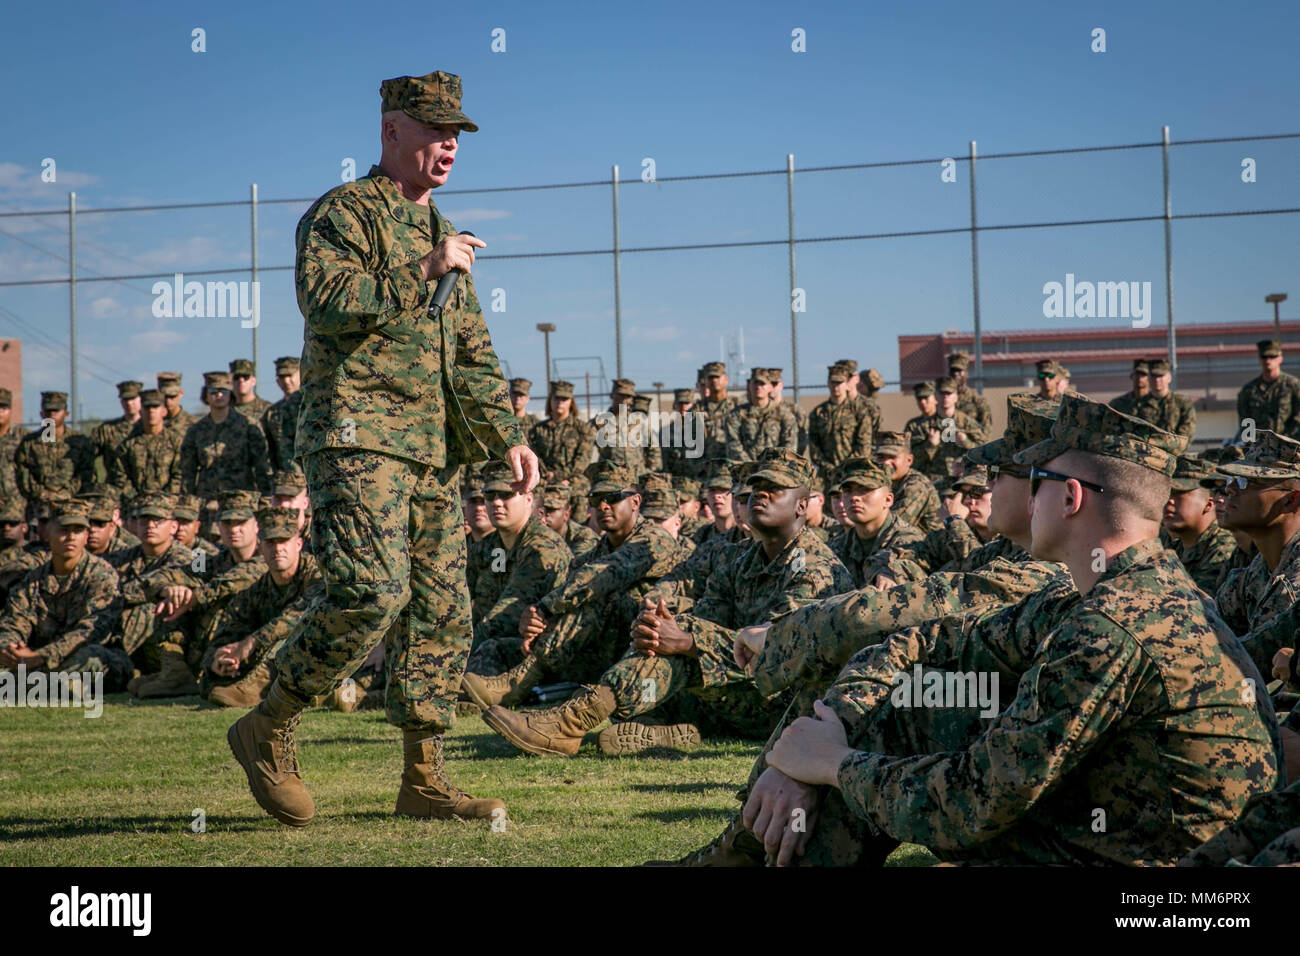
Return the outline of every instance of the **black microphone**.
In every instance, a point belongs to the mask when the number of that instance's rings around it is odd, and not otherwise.
[[[440,278],[427,313],[434,317],[438,317],[442,312],[454,286],[463,273],[458,269],[451,269]],[[474,236],[473,232],[463,231],[459,235]]]

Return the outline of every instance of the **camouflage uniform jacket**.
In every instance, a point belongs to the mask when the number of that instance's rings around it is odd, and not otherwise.
[[[883,570],[887,562],[889,550],[920,543],[923,539],[922,532],[890,511],[876,534],[868,538],[861,537],[856,531],[842,538],[837,538],[831,549],[839,559],[851,571],[854,586],[860,588],[870,586],[876,574]]]
[[[751,403],[746,403],[737,407],[726,419],[726,458],[735,461],[745,461],[756,460],[763,451],[774,448],[797,451],[797,423],[790,405],[783,402],[769,401],[768,405],[761,408]]]
[[[265,651],[291,636],[297,622],[324,590],[324,584],[314,557],[304,552],[300,556],[299,568],[292,579],[284,584],[277,584],[268,570],[247,588],[233,597],[228,605],[222,623],[212,641],[213,646],[241,641],[252,635],[258,648]]]
[[[120,491],[125,501],[144,493],[179,494],[181,483],[181,451],[183,436],[178,430],[164,428],[155,436],[140,432],[129,437],[119,448],[109,475],[109,483]]]
[[[1267,694],[1243,695],[1247,680],[1260,687],[1260,673],[1169,551],[1154,538],[1115,555],[1088,595],[1045,593],[975,622],[945,621],[897,633],[853,658],[824,698],[847,725],[849,746],[856,746],[880,705],[890,698],[895,676],[922,665],[963,673],[996,671],[1015,696],[988,728],[962,751],[939,754],[881,754],[858,750],[841,763],[837,780],[847,806],[896,839],[923,844],[942,854],[1012,864],[1127,865],[1174,862],[1237,818],[1250,796],[1270,790],[1278,778],[1275,720]],[[1090,807],[1106,808],[1107,825],[1098,832]]]
[[[437,282],[424,279],[419,260],[455,230],[431,202],[425,207],[402,197],[394,182],[375,165],[366,176],[332,189],[313,204],[296,227],[296,285],[299,307],[305,318],[305,343],[301,360],[302,400],[295,451],[299,457],[327,448],[373,451],[439,467],[504,457],[507,449],[524,442],[469,274],[459,279],[439,319],[427,313]]]
[[[585,560],[594,550],[600,541],[600,535],[587,526],[569,519],[563,539],[571,552],[573,563]]]
[[[90,439],[70,429],[66,430],[64,436],[53,441],[42,441],[43,428],[37,428],[22,438],[15,452],[16,480],[22,496],[30,502],[54,498],[76,496],[85,485],[93,484],[95,448]]]
[[[1138,396],[1130,391],[1119,396],[1108,404],[1115,409],[1131,416],[1150,420],[1144,412],[1147,408],[1152,398],[1149,394]]]
[[[988,400],[973,389],[963,385],[959,387],[956,408],[977,422],[983,434],[987,435],[991,433],[993,422],[992,410]]]
[[[11,427],[0,438],[0,497],[21,497],[21,493],[16,476],[15,455],[21,436],[15,428]]]
[[[751,540],[749,533],[739,524],[724,533],[716,533],[696,545],[695,549],[677,564],[670,576],[681,584],[682,591],[694,600],[701,597],[712,574],[719,568],[729,563],[729,555],[747,548]]]
[[[29,575],[10,593],[7,605],[0,615],[0,648],[22,642],[45,658],[45,666],[52,671],[82,645],[103,643],[116,621],[120,605],[117,574],[105,561],[86,552],[69,575],[62,577],[55,574],[51,560]]]
[[[180,480],[182,493],[208,500],[216,499],[221,492],[229,490],[250,490],[266,495],[271,492],[271,472],[265,439],[260,429],[242,415],[230,414],[218,424],[209,415],[195,423],[185,434],[181,448]]]
[[[874,436],[883,431],[882,414],[878,401],[874,398],[858,396],[864,404],[866,412],[871,424],[871,430],[874,443]]]
[[[865,404],[860,398],[851,398],[839,404],[829,400],[818,405],[810,414],[808,425],[808,456],[823,477],[827,477],[838,466],[850,457],[870,457],[874,434]]]
[[[96,555],[107,561],[116,568],[123,559],[121,556],[127,551],[140,545],[140,540],[123,527],[117,527],[102,554]]]
[[[164,420],[165,427],[179,431],[183,437],[184,433],[195,423],[199,420],[199,416],[195,416],[184,409],[180,408],[175,415],[168,416]]]
[[[235,562],[231,551],[223,547],[215,558],[204,558],[201,567],[197,568],[198,548],[191,552],[194,559],[185,569],[176,568],[164,573],[162,583],[183,585],[192,589],[194,598],[190,613],[202,615],[226,605],[233,596],[247,588],[267,571],[267,566],[258,550],[245,562]]]
[[[295,460],[295,443],[298,415],[302,401],[302,394],[299,390],[269,407],[263,415],[261,425],[266,440],[273,471],[300,472],[301,470]]]
[[[737,399],[729,396],[716,401],[704,397],[694,405],[693,409],[705,415],[705,431],[706,437],[704,454],[701,456],[705,462],[727,457],[727,422],[730,416],[740,405]],[[704,477],[708,477],[706,468]]]
[[[791,403],[791,410],[795,420],[797,439],[797,453],[806,458],[808,457],[809,435],[809,413],[805,412],[797,403]]]
[[[1296,533],[1284,546],[1277,567],[1270,572],[1261,553],[1257,553],[1247,568],[1230,572],[1217,592],[1216,599],[1219,615],[1242,640],[1255,663],[1264,674],[1271,675],[1273,657],[1283,645],[1268,641],[1260,642],[1247,635],[1274,616],[1290,607],[1300,598],[1300,533]]]
[[[1190,440],[1194,435],[1196,427],[1196,409],[1193,401],[1182,394],[1172,391],[1161,399],[1152,394],[1139,410],[1137,416],[1167,431],[1185,436]]]
[[[132,422],[121,416],[98,425],[91,431],[91,438],[98,456],[102,460],[106,476],[112,476],[115,461],[119,450],[124,441],[137,429],[139,420]]]
[[[682,415],[682,424],[674,426],[671,422],[661,426],[659,437],[659,448],[663,469],[672,474],[703,481],[707,479],[711,467],[707,455],[709,442],[708,419],[693,408]]]
[[[942,527],[925,535],[920,541],[891,546],[878,558],[879,570],[888,574],[898,582],[918,580],[947,565],[961,561],[983,544],[966,519],[950,516],[944,520]]]
[[[1214,595],[1224,571],[1237,549],[1236,541],[1228,530],[1218,525],[1216,520],[1204,531],[1191,548],[1185,550],[1179,541],[1173,542],[1172,549],[1196,584],[1208,594]]]
[[[677,542],[668,532],[643,518],[638,518],[631,535],[617,548],[610,547],[608,535],[603,535],[587,561],[570,566],[565,582],[543,597],[537,604],[553,617],[566,613],[593,602],[609,603],[626,596],[632,597],[639,606],[641,594],[653,590],[652,585],[672,570],[678,554]]]
[[[1252,797],[1238,819],[1179,861],[1178,866],[1269,866],[1296,865],[1300,860],[1300,780],[1282,789]]]
[[[542,471],[551,475],[554,481],[571,480],[582,475],[594,458],[596,435],[594,427],[571,412],[565,419],[548,418],[538,423],[530,433],[530,446],[540,459]]]
[[[911,440],[911,450],[915,458],[914,468],[929,476],[937,478],[953,476],[955,470],[954,466],[961,458],[965,451],[984,441],[984,432],[976,420],[959,411],[955,411],[950,425],[947,419],[939,414],[932,416],[918,416],[908,421],[905,431]],[[928,442],[930,429],[939,431],[941,436],[939,444],[935,447]],[[951,441],[943,437],[949,428],[955,429]],[[963,433],[965,437],[959,439],[956,433]]]
[[[161,587],[182,580],[189,575],[193,553],[174,539],[165,553],[153,557],[145,555],[141,546],[114,553],[111,562],[118,575],[119,587],[122,600],[121,613],[115,628],[124,652],[133,654],[146,643],[151,634],[160,634],[182,630],[184,626],[180,621],[168,622],[153,612]]]
[[[467,580],[471,599],[474,642],[504,637],[518,637],[519,622],[525,610],[564,583],[570,563],[570,552],[561,536],[540,521],[528,520],[510,549],[505,547],[499,530],[495,530],[484,538],[475,562],[467,566]]]
[[[232,402],[230,406],[231,410],[238,412],[242,415],[253,425],[261,429],[261,423],[265,414],[272,406],[272,402],[255,395],[252,399],[241,403]]]
[[[914,526],[923,533],[928,533],[939,529],[942,525],[940,514],[941,503],[935,486],[928,478],[914,470],[910,470],[902,479],[896,479],[893,484],[894,503],[891,509],[892,513]]]
[[[591,422],[594,430],[596,448],[599,460],[612,460],[626,465],[636,476],[651,470],[659,470],[658,465],[661,461],[658,448],[648,445],[649,437],[648,418],[642,413],[628,411],[624,413],[624,427],[620,427],[619,410],[616,406],[595,414]]]
[[[1266,383],[1258,376],[1240,389],[1237,399],[1238,430],[1245,419],[1253,419],[1256,430],[1266,429],[1300,441],[1300,380],[1283,371],[1275,381]]]

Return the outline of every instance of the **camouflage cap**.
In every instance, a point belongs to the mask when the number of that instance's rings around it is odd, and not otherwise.
[[[672,484],[683,500],[691,500],[697,498],[701,489],[701,482],[693,478],[680,475],[673,475],[672,480]]]
[[[847,368],[841,364],[838,363],[828,366],[827,378],[829,383],[839,383],[846,382],[852,377]]]
[[[128,399],[140,396],[144,384],[138,381],[129,380],[117,383],[116,387],[119,399]]]
[[[60,527],[89,527],[89,503],[83,499],[71,498],[52,502],[50,515],[53,521]]]
[[[16,495],[0,497],[0,522],[17,523],[23,523],[26,519],[26,503],[22,498]]]
[[[834,366],[840,366],[847,370],[850,377],[854,375],[858,374],[858,364],[856,360],[848,359],[842,359],[834,361]]]
[[[968,469],[962,476],[951,481],[951,489],[960,492],[976,489],[988,489],[990,483],[987,471],[983,467],[975,466]]]
[[[966,354],[959,351],[951,353],[948,357],[948,367],[950,371],[955,370],[959,371],[968,370],[970,365],[970,357]]]
[[[672,476],[666,473],[658,472],[645,475],[640,487],[642,498],[640,512],[647,517],[657,520],[661,520],[671,517],[677,513],[680,503],[677,493],[672,482]]]
[[[876,458],[883,457],[891,457],[910,450],[910,444],[907,436],[903,433],[888,431],[882,431],[875,436],[873,454]]]
[[[272,474],[272,494],[282,496],[296,496],[306,491],[307,486],[304,473],[292,471],[277,471]]]
[[[65,410],[67,407],[68,396],[66,392],[48,391],[43,391],[41,394],[41,407],[42,411],[50,411]]]
[[[220,505],[218,520],[247,520],[255,516],[259,500],[259,496],[255,492],[244,490],[234,490],[221,493],[218,497]]]
[[[96,485],[82,492],[78,497],[86,501],[88,505],[88,516],[92,521],[103,522],[112,521],[114,511],[119,509],[120,501],[119,492],[114,488],[104,485]]]
[[[761,452],[748,477],[748,481],[751,485],[756,480],[765,480],[781,488],[805,488],[809,486],[814,476],[814,468],[807,459],[790,450],[773,448]]]
[[[780,379],[780,375],[774,375],[772,369],[764,367],[755,367],[751,369],[750,378],[756,382],[766,384],[776,384]]]
[[[462,500],[467,501],[476,498],[482,498],[484,494],[483,481],[481,474],[467,471],[462,475],[460,492]]]
[[[892,487],[892,473],[872,459],[861,457],[846,459],[838,468],[836,474],[836,483],[842,491],[845,485],[855,485],[870,489]]]
[[[638,394],[633,397],[631,404],[632,410],[644,413],[649,413],[653,399],[649,396],[644,394]]]
[[[287,375],[300,370],[300,358],[297,356],[284,356],[275,359],[275,367],[277,375]]]
[[[825,481],[817,468],[813,467],[813,473],[808,486],[810,495],[825,495]]]
[[[511,486],[515,479],[513,469],[510,464],[504,461],[495,460],[488,463],[481,472],[482,488],[485,493],[491,491],[515,491]]]
[[[1035,362],[1036,374],[1039,378],[1053,376],[1060,376],[1063,370],[1059,363],[1054,359],[1042,359]]]
[[[480,128],[462,112],[463,90],[461,76],[441,71],[435,71],[422,77],[402,76],[383,81],[380,88],[382,113],[398,110],[422,123],[435,126],[457,126],[464,131],[475,132]]]
[[[635,382],[629,379],[620,378],[613,380],[611,388],[611,394],[621,396],[634,397],[636,393],[635,388]]]
[[[298,522],[300,513],[298,508],[273,507],[258,510],[255,515],[258,522],[258,534],[260,539],[265,541],[290,539],[299,534]]]
[[[1131,374],[1137,373],[1144,374],[1148,374],[1150,370],[1148,360],[1144,359],[1135,359],[1133,362],[1133,366]]]
[[[1282,347],[1280,342],[1276,340],[1262,340],[1257,343],[1257,349],[1260,357],[1276,357],[1282,355]]]
[[[1177,492],[1186,492],[1194,490],[1199,487],[1206,487],[1201,483],[1207,480],[1215,484],[1216,467],[1215,463],[1193,455],[1179,455],[1171,483],[1172,491]]]
[[[173,516],[179,521],[187,523],[198,520],[200,508],[200,500],[194,496],[175,496],[173,507]]]
[[[1257,479],[1283,479],[1300,477],[1300,443],[1291,439],[1268,430],[1257,430],[1255,441],[1246,445],[1243,459],[1236,461],[1221,461],[1216,468],[1221,474]]]
[[[613,461],[604,460],[597,463],[592,473],[591,495],[618,492],[636,487],[636,478],[626,466]]]
[[[935,392],[934,385],[928,381],[922,381],[913,386],[914,397],[918,399],[934,396]]]
[[[934,480],[934,484],[936,491],[941,499],[945,499],[959,496],[963,492],[953,485],[954,479],[951,477],[942,477]]]
[[[12,391],[7,388],[0,388],[0,407],[12,407]]]
[[[550,384],[550,395],[555,397],[572,399],[574,394],[574,387],[573,383],[561,380],[553,380]]]
[[[179,395],[181,391],[182,379],[182,373],[176,372],[159,372],[156,377],[158,390],[165,396],[173,397]]]
[[[1167,359],[1154,359],[1149,361],[1149,374],[1153,376],[1160,375],[1171,374],[1171,366]]]
[[[229,371],[232,376],[239,374],[242,375],[251,375],[255,374],[255,367],[251,360],[242,358],[229,361]]]
[[[935,390],[939,393],[950,393],[955,394],[959,390],[956,381],[949,377],[944,376],[935,380]]]
[[[756,463],[751,461],[732,462],[730,468],[733,479],[731,491],[734,496],[748,495],[752,490],[749,484],[749,476],[754,470]]]
[[[175,503],[173,496],[167,494],[155,492],[148,492],[137,495],[132,501],[132,514],[137,517],[153,517],[167,519],[174,519]]]
[[[160,390],[154,389],[147,389],[140,392],[142,408],[155,407],[160,407],[164,405],[164,395]]]
[[[705,490],[730,490],[735,481],[728,461],[724,459],[717,459],[710,463],[711,468],[703,486]]]
[[[1049,438],[1014,455],[1015,463],[1026,465],[1042,465],[1064,453],[1073,450],[1119,458],[1169,476],[1174,474],[1178,456],[1187,448],[1187,437],[1167,432],[1146,421],[1120,412],[1110,406],[1079,395],[1066,394],[1063,398]]]
[[[561,485],[551,484],[543,487],[540,492],[542,507],[550,509],[561,509],[570,505],[570,489]]]
[[[713,361],[705,364],[701,369],[702,377],[706,378],[714,376],[722,376],[726,375],[726,368],[725,363],[718,361]]]
[[[878,391],[884,387],[885,383],[882,375],[875,369],[871,368],[866,372],[864,377],[870,387],[874,391]]]
[[[205,389],[223,389],[228,391],[232,390],[232,379],[230,373],[221,371],[204,372]]]
[[[694,404],[696,396],[693,388],[680,388],[674,390],[673,397],[674,404]]]
[[[533,384],[530,380],[520,377],[509,379],[509,390],[511,395],[529,395]]]
[[[1007,427],[1002,437],[970,449],[965,453],[964,458],[975,466],[1005,465],[1013,463],[1015,454],[1048,438],[1059,409],[1058,403],[1046,400],[1033,393],[1026,393],[1009,395],[1007,399]]]

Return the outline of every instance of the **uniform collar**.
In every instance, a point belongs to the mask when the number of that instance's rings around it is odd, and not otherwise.
[[[366,177],[372,182],[387,210],[388,218],[423,230],[432,236],[432,228],[430,224],[430,214],[435,214],[436,210],[431,199],[428,208],[430,212],[422,215],[417,212],[417,204],[411,202],[402,195],[394,180],[377,165],[372,165]]]

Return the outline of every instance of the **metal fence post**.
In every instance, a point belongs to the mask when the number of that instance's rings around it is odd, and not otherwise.
[[[615,163],[612,167],[613,241],[614,287],[615,336],[616,360],[616,378],[623,378],[623,362],[621,324],[621,283],[620,260],[620,214],[619,191],[619,167]]]
[[[787,154],[787,200],[789,288],[791,335],[791,371],[793,403],[797,406],[799,399],[798,334],[797,313],[795,308],[794,291],[797,286],[795,248],[794,203],[794,158],[792,154]]]
[[[255,376],[259,370],[260,291],[253,293],[258,287],[258,186],[253,182],[250,186],[250,209],[251,213],[250,230],[251,264],[251,278],[253,286],[250,292],[250,300],[257,303],[252,328],[252,360]]]
[[[1167,125],[1162,127],[1162,161],[1164,212],[1164,237],[1168,358],[1171,374],[1171,389],[1176,388],[1178,370],[1176,348],[1176,337],[1174,317],[1172,268],[1171,227],[1172,208],[1171,201],[1169,166],[1170,129]]]
[[[982,346],[979,277],[976,170],[977,154],[977,143],[972,140],[969,145],[970,220],[973,320],[975,375],[975,386],[977,393],[982,394],[984,385],[982,366]]]
[[[76,309],[77,303],[76,280],[76,192],[69,192],[68,201],[69,245],[69,308],[70,406],[69,416],[74,424],[80,421],[78,378],[77,321]]]

